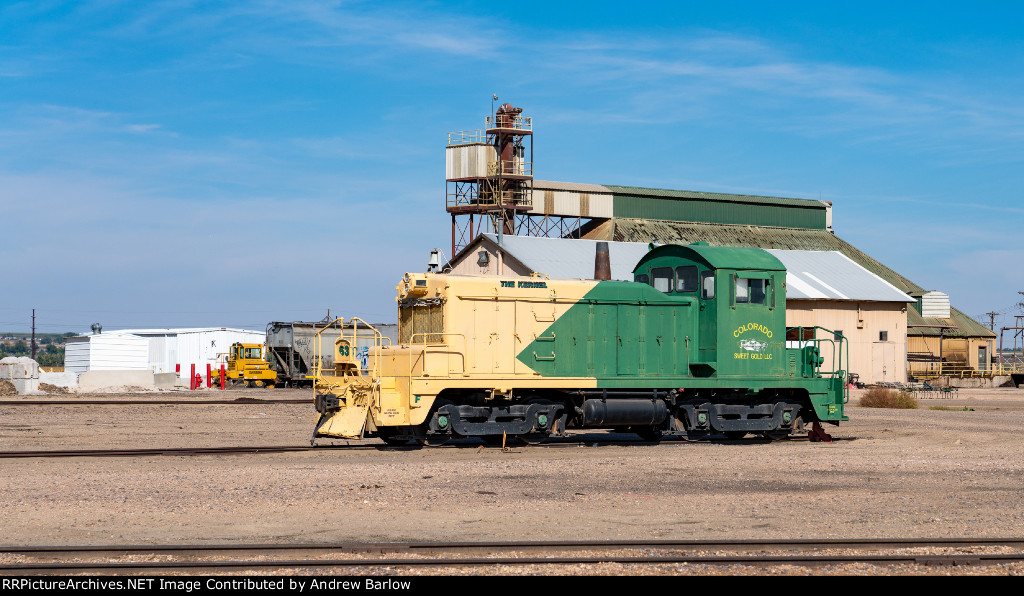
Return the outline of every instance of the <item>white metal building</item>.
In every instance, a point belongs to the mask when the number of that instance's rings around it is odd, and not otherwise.
[[[217,370],[225,361],[231,345],[235,342],[265,344],[265,332],[220,327],[216,328],[144,329],[123,330],[69,338],[65,353],[65,370],[78,373],[90,370],[149,370],[155,373],[180,372],[182,378],[187,378],[194,363],[197,371],[205,375],[207,363]]]
[[[78,374],[92,370],[148,370],[149,344],[148,339],[126,332],[119,331],[68,338],[65,349],[65,371]]]

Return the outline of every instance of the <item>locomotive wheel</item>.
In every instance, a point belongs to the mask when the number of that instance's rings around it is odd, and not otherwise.
[[[403,446],[410,441],[406,438],[397,438],[397,437],[403,429],[399,427],[378,427],[377,431],[377,435],[383,442],[389,446]]]
[[[541,443],[548,438],[548,434],[538,433],[533,433],[529,434],[509,435],[482,435],[478,437],[488,445],[502,447],[503,445],[508,448],[525,445],[536,445]]]
[[[538,444],[546,440],[559,424],[559,420],[552,420],[547,423],[547,430],[534,433],[529,433],[520,435],[513,436],[525,444]],[[525,400],[522,404],[528,406],[532,404],[549,405],[555,405],[556,402],[546,399],[538,397],[533,397]],[[565,414],[563,414],[561,426],[564,432],[564,420]]]
[[[647,426],[641,426],[637,427],[630,427],[629,431],[636,434],[645,441],[658,442],[661,440],[663,433],[661,427]]]
[[[420,445],[427,446],[439,446],[445,444],[453,438],[453,434],[447,434],[431,433],[430,427],[430,423],[432,419],[441,408],[448,405],[453,405],[452,401],[445,399],[436,399],[433,410],[426,420],[416,428],[417,438],[413,440]]]
[[[547,439],[549,435],[546,433],[529,433],[531,434],[516,435],[509,438],[519,441],[528,445],[536,445],[541,443]]]

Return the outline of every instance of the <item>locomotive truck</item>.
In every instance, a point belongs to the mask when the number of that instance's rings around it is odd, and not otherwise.
[[[699,243],[653,247],[634,267],[632,282],[601,279],[558,279],[407,273],[398,286],[398,341],[393,345],[372,327],[353,320],[353,334],[335,340],[335,367],[315,370],[314,401],[320,416],[312,436],[354,439],[375,436],[390,444],[443,442],[454,437],[477,437],[490,441],[512,438],[530,442],[564,434],[567,428],[608,428],[635,433],[652,441],[668,435],[696,439],[712,436],[739,438],[751,432],[774,440],[806,428],[812,440],[831,440],[820,423],[837,424],[846,418],[845,338],[821,328],[789,330],[794,341],[787,347],[785,267],[775,256],[756,248],[712,247]],[[350,356],[359,335],[372,341],[365,367]],[[823,350],[832,363],[823,368]]]

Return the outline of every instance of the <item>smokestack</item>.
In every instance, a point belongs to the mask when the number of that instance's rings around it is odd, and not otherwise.
[[[597,242],[596,247],[594,280],[611,280],[610,263],[609,250],[607,242]]]

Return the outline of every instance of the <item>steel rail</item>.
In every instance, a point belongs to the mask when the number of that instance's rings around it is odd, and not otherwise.
[[[324,450],[369,450],[392,451],[417,451],[423,449],[484,449],[514,453],[520,452],[524,449],[548,449],[613,446],[657,446],[676,447],[708,441],[691,441],[666,438],[660,441],[611,439],[591,436],[572,436],[547,439],[540,443],[509,445],[505,447],[498,445],[485,445],[465,439],[459,439],[436,445],[420,445],[414,444],[395,446],[363,441],[354,443],[286,446],[198,447],[166,448],[139,448],[64,450],[38,450],[0,451],[0,459],[31,458],[108,457],[179,456],[246,454],[264,454]],[[771,442],[766,439],[751,438],[715,441],[721,443],[740,443]],[[806,436],[792,436],[786,440],[795,442],[808,441]],[[856,437],[835,437],[834,442],[856,440]]]
[[[1024,550],[1016,553],[958,553],[936,554],[908,553],[824,554],[812,552],[822,549],[841,549],[857,551],[930,547],[965,548],[988,546],[1024,547],[1024,538],[954,538],[950,539],[740,540],[513,542],[283,544],[219,545],[164,545],[0,547],[0,553],[51,558],[59,556],[81,558],[82,554],[117,556],[145,554],[162,554],[200,556],[222,556],[227,553],[244,553],[253,558],[275,552],[303,552],[322,555],[343,552],[416,555],[472,551],[501,552],[498,556],[406,557],[270,559],[123,561],[75,561],[19,562],[0,565],[0,572],[105,571],[151,571],[190,569],[200,570],[227,569],[355,567],[421,567],[519,565],[569,565],[610,563],[627,564],[789,565],[812,566],[860,563],[888,565],[988,565],[1024,561]],[[613,550],[673,549],[678,550],[761,551],[735,555],[668,553],[658,555],[613,553],[595,556],[511,556],[506,553],[520,551]],[[763,551],[798,551],[802,554],[771,554]]]
[[[201,448],[197,447],[179,448],[158,448],[74,450],[14,451],[0,452],[0,459],[23,458],[99,457],[177,456],[198,455],[261,454],[307,451],[321,449],[325,450],[343,448],[353,448],[361,446],[337,445],[339,446],[265,446],[243,447],[215,447]],[[371,448],[376,446],[366,445],[361,447]]]
[[[651,548],[730,549],[774,548],[783,549],[862,548],[972,547],[985,546],[1010,546],[1024,548],[1024,537],[1000,537],[934,538],[863,538],[841,539],[706,539],[515,541],[387,542],[289,543],[165,544],[67,545],[14,545],[0,546],[0,554],[129,552],[134,553],[169,553],[191,551],[284,551],[307,550],[337,551],[397,552],[509,549]]]
[[[233,399],[199,400],[186,400],[182,399],[164,400],[75,400],[68,399],[60,400],[0,400],[0,406],[67,406],[90,405],[116,405],[120,406],[139,405],[232,405],[287,404],[306,404],[312,406],[314,401],[310,399],[280,398],[237,398]]]

